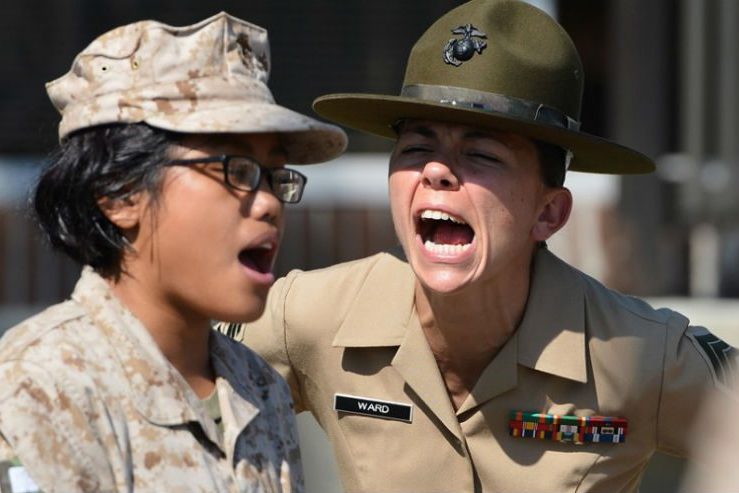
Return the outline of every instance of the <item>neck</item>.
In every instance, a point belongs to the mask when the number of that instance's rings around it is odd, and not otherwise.
[[[530,265],[526,264],[524,268],[518,269],[514,278],[496,279],[467,287],[455,293],[437,293],[423,286],[417,281],[415,296],[415,304],[424,333],[446,383],[452,401],[457,408],[474,386],[481,373],[516,330],[524,314],[530,286]]]
[[[129,271],[115,281],[109,280],[113,292],[120,301],[139,319],[150,334],[163,354],[185,379],[200,398],[210,395],[214,386],[215,377],[211,366],[209,353],[210,323],[208,319],[183,308],[157,290],[152,288],[152,283],[146,282],[146,277]]]

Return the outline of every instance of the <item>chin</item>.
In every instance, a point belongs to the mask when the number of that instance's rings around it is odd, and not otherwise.
[[[266,305],[266,299],[243,300],[242,298],[241,303],[227,307],[224,307],[211,317],[212,319],[224,322],[233,323],[252,322],[261,317],[264,312]]]
[[[469,286],[471,281],[468,275],[458,272],[431,272],[415,271],[416,277],[424,287],[438,294],[453,294],[458,292]]]

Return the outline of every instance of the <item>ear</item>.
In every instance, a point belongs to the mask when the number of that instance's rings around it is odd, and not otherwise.
[[[570,215],[572,207],[573,201],[571,193],[567,188],[560,187],[545,191],[543,198],[542,205],[537,220],[532,229],[532,237],[537,242],[542,242],[548,239],[565,225]]]
[[[103,197],[98,200],[98,206],[107,219],[124,232],[124,234],[137,228],[142,219],[146,204],[143,193],[137,193],[121,198],[111,199],[107,197]]]

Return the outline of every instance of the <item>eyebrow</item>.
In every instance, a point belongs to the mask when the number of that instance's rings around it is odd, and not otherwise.
[[[273,147],[270,151],[270,156],[277,157],[283,157],[286,161],[288,157],[288,153],[283,144],[281,143]],[[251,149],[248,150],[251,152]]]
[[[509,143],[498,134],[483,130],[474,129],[468,131],[463,134],[463,139],[468,140],[482,139],[495,141],[509,147]],[[425,125],[417,125],[413,126],[409,126],[403,129],[406,133],[415,133],[430,139],[437,138],[437,133],[431,128]]]
[[[277,157],[287,159],[288,155],[287,151],[281,142],[269,149],[269,157]],[[253,156],[254,152],[253,147],[247,142],[243,143],[243,147],[245,151],[248,155]]]
[[[422,125],[416,125],[412,126],[407,126],[400,130],[404,133],[415,133],[427,138],[435,138],[437,137],[436,133],[430,127]]]
[[[501,143],[505,144],[505,141],[498,135],[489,132],[477,130],[471,130],[473,131],[466,132],[463,136],[463,138],[468,139],[481,139],[494,140]]]

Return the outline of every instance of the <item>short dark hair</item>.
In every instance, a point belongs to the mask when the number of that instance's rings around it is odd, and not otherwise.
[[[101,198],[121,199],[139,192],[147,192],[155,205],[159,196],[163,166],[169,156],[170,147],[178,141],[177,134],[154,128],[144,123],[97,126],[80,130],[67,137],[53,154],[39,179],[32,199],[39,224],[51,244],[79,263],[90,266],[105,278],[117,278],[121,273],[123,251],[130,246],[122,231],[106,218],[97,204]]]
[[[541,175],[543,182],[547,187],[558,188],[564,185],[566,170],[567,151],[562,147],[552,144],[540,141],[534,141],[536,146],[538,155]]]

